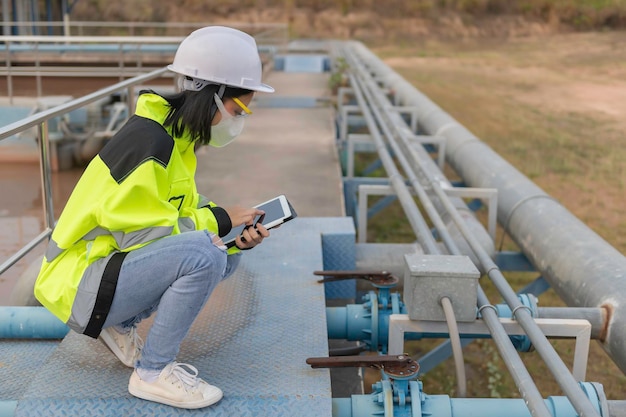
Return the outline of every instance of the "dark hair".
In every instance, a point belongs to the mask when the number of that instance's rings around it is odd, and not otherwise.
[[[215,114],[217,113],[217,106],[215,103],[214,95],[218,92],[220,85],[210,84],[199,91],[184,91],[171,95],[163,95],[163,98],[168,102],[170,109],[164,122],[165,127],[172,126],[172,133],[174,137],[181,137],[186,131],[189,135],[191,142],[198,142],[203,145],[207,145],[210,141],[211,137],[211,123]],[[222,98],[226,98],[239,97],[253,92],[250,90],[232,87],[226,87],[223,94]]]

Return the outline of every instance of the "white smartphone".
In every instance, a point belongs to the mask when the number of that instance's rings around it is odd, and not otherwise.
[[[280,195],[259,205],[253,206],[264,211],[264,214],[256,217],[253,222],[254,227],[258,223],[262,224],[265,228],[270,229],[288,221],[296,217],[297,215],[295,211],[287,199],[284,195]],[[231,247],[235,245],[235,240],[237,236],[241,235],[246,225],[241,225],[233,228],[226,236],[222,237],[222,240],[227,247]]]

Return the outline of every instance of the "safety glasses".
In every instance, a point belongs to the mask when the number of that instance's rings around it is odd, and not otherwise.
[[[235,97],[230,98],[241,108],[242,112],[237,112],[232,116],[238,118],[242,117],[246,117],[248,115],[253,113],[242,101]],[[214,95],[215,102],[218,108],[222,114],[230,114],[225,108],[223,102],[217,94]]]
[[[243,111],[243,113],[239,113],[237,116],[244,116],[252,114],[252,111],[242,102],[238,99],[239,98],[234,97],[232,99]]]

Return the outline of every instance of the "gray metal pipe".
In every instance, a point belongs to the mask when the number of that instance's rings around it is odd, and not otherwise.
[[[609,244],[578,219],[557,201],[546,193],[399,75],[379,60],[377,76],[393,89],[402,105],[419,107],[418,124],[425,133],[446,137],[446,157],[448,162],[470,187],[498,188],[498,217],[499,221],[535,267],[569,306],[580,307],[603,307],[608,311],[609,319],[605,338],[601,340],[603,347],[622,371],[626,372],[626,267],[626,257]]]
[[[366,87],[364,91],[372,107],[372,111],[375,115],[384,134],[388,138],[389,145],[411,184],[424,208],[446,247],[451,251],[453,246],[459,247],[461,254],[468,256],[477,264],[477,258],[459,231],[447,210],[438,197],[432,191],[431,183],[435,182],[452,187],[450,182],[428,154],[423,147],[410,147],[406,142],[406,138],[414,134],[396,111],[390,111],[392,105],[361,64],[355,63],[360,73],[362,81]],[[480,242],[481,246],[491,257],[495,257],[495,250],[493,241],[485,229],[469,209],[461,198],[446,196],[446,200],[450,201],[461,216],[468,227],[472,229],[473,234]]]
[[[495,307],[484,309],[483,316],[493,338],[522,396],[525,400],[533,416],[540,416],[547,417],[551,414],[543,402],[542,397],[505,331],[498,319]],[[417,234],[418,240],[423,247],[425,253],[436,254],[440,253],[440,249],[434,242],[433,238],[428,231],[424,231],[424,221],[415,206],[415,202],[411,199],[407,200],[405,194],[409,194],[403,181],[392,182],[409,220]],[[373,118],[368,109],[358,82],[354,75],[350,75],[351,84],[354,88],[356,100],[361,108],[371,134],[376,144],[377,150],[388,174],[393,173],[391,180],[401,178],[398,171],[390,157]],[[478,290],[479,305],[487,305],[488,301],[479,285]],[[461,253],[452,240],[450,249],[455,254]],[[443,199],[447,201],[447,195]],[[447,233],[447,229],[442,232]]]
[[[626,401],[624,400],[608,400],[607,402],[609,413],[609,417],[626,417]]]
[[[529,312],[523,309],[517,311],[522,305],[491,258],[487,255],[476,238],[469,229],[448,199],[438,182],[432,182],[432,188],[441,201],[478,258],[481,266],[495,285],[513,311],[515,317],[522,326],[551,371],[579,414],[585,416],[598,416],[590,402],[582,400],[581,390],[567,368],[534,321]],[[382,67],[383,72],[387,72],[388,68],[359,43],[362,48],[361,52],[365,54],[367,60],[371,67],[375,67],[374,74]],[[479,303],[486,305],[486,299]],[[479,299],[482,291],[479,287]],[[442,134],[440,129],[436,134]]]
[[[366,122],[369,131],[375,143],[376,148],[384,168],[403,208],[420,244],[426,253],[438,253],[439,251],[437,244],[434,239],[427,224],[418,209],[414,200],[387,149],[372,115],[369,111],[364,97],[358,86],[358,82],[354,76],[350,74],[350,82],[354,87],[354,92],[356,100],[363,112],[363,116]]]
[[[537,317],[542,318],[571,319],[580,319],[589,321],[592,327],[591,330],[591,338],[597,340],[601,340],[605,338],[607,319],[607,311],[602,308],[550,307],[539,307]]]
[[[454,207],[444,199],[445,193],[437,184],[433,184],[433,188],[442,198],[443,203],[449,205],[448,209],[459,229],[479,258],[481,265],[494,285],[512,310],[512,315],[518,322],[531,340],[537,351],[576,410],[582,416],[599,416],[591,403],[586,400],[578,383],[542,331],[535,322],[527,306],[523,305],[517,295],[510,286],[495,263],[487,254],[483,252],[478,241],[464,223],[461,217],[454,211]]]

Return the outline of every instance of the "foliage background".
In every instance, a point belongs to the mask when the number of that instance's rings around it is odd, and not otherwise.
[[[384,40],[411,39],[422,36],[458,37],[493,36],[514,36],[526,33],[599,29],[618,29],[626,27],[626,0],[381,0],[226,0],[214,1],[182,0],[175,2],[157,2],[150,0],[133,0],[133,7],[127,7],[127,2],[120,0],[83,0],[75,3],[70,16],[75,20],[170,22],[212,22],[226,20],[248,23],[265,22],[288,22],[294,37],[347,38],[357,38],[361,40]]]

